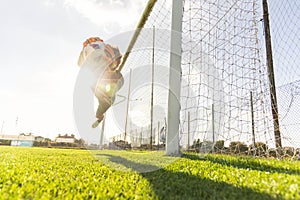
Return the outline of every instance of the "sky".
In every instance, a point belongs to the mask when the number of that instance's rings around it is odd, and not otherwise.
[[[84,41],[91,36],[97,36],[103,39],[108,40],[121,32],[134,30],[148,0],[29,0],[25,1],[17,0],[1,1],[0,12],[2,16],[0,20],[1,27],[0,40],[1,45],[0,52],[0,120],[1,134],[31,133],[53,139],[59,134],[78,134],[74,121],[73,112],[73,95],[75,82],[79,71],[77,60]]]

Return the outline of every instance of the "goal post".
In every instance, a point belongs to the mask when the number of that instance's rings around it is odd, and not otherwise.
[[[170,54],[169,91],[168,98],[168,115],[166,149],[166,155],[176,155],[180,154],[179,143],[179,133],[180,111],[180,99],[181,77],[181,41],[182,25],[182,21],[183,1],[173,0],[172,8],[171,29],[171,40],[170,45],[171,49]]]

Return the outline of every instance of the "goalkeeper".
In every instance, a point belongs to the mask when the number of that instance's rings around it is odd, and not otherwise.
[[[123,75],[116,69],[120,63],[122,55],[120,53],[119,49],[103,42],[104,41],[97,37],[93,37],[86,40],[83,44],[83,48],[79,56],[78,65],[87,69],[91,73],[93,78],[91,87],[94,93],[97,98],[99,104],[96,113],[96,117],[97,119],[93,125],[93,128],[97,127],[99,123],[103,120],[105,112],[110,108],[113,103],[115,99],[116,92],[123,86],[124,82]]]

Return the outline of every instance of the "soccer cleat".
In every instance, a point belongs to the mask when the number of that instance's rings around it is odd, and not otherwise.
[[[92,128],[96,128],[100,123],[102,120],[98,120],[100,119],[96,120],[92,125]]]
[[[104,115],[102,115],[96,118],[99,118],[92,124],[92,128],[96,128],[100,123],[103,119],[104,117]]]

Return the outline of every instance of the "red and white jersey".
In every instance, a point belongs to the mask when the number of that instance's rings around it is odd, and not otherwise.
[[[121,56],[119,49],[103,42],[103,40],[97,37],[93,37],[88,39],[83,43],[83,48],[81,52],[78,60],[78,64],[80,67],[87,66],[93,69],[101,67],[101,68],[110,67],[114,69],[118,66],[120,62]]]
[[[101,99],[101,95],[114,96],[115,92],[123,85],[123,78],[120,72],[115,71],[119,64],[122,56],[121,55],[118,48],[104,43],[100,38],[94,37],[86,40],[83,44],[83,48],[81,52],[78,61],[78,65],[83,69],[82,73],[85,73],[88,84],[94,92],[97,97]]]

